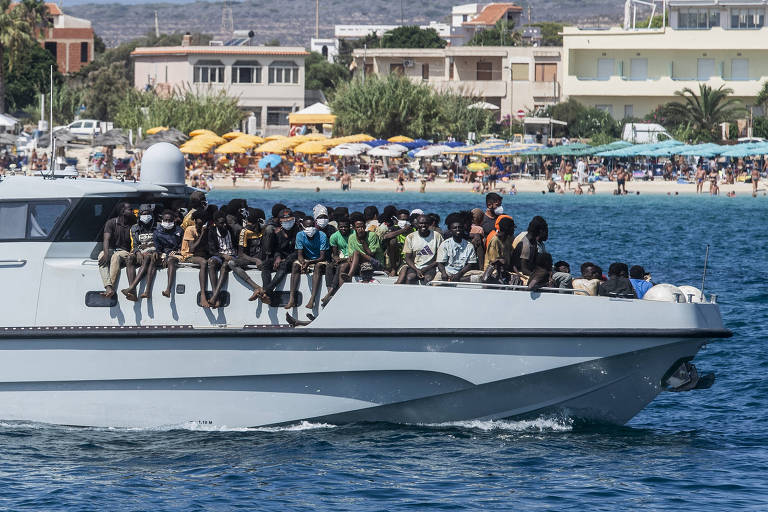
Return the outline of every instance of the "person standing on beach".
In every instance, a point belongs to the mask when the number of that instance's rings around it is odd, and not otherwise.
[[[703,184],[705,176],[705,172],[701,165],[697,165],[697,169],[695,174],[696,184],[696,193],[703,193]]]
[[[577,164],[577,184],[586,184],[587,180],[587,167],[583,157],[580,157]]]
[[[351,187],[351,175],[345,170],[343,176],[342,174],[341,183],[342,191],[349,191]]]
[[[626,185],[627,171],[621,166],[619,166],[617,172],[616,176],[617,184],[617,190],[619,195],[623,194],[626,195],[627,193],[626,189]]]
[[[753,197],[756,197],[758,185],[760,177],[760,171],[757,164],[755,165],[752,170],[751,174],[752,194]]]
[[[271,163],[267,163],[266,168],[263,170],[262,175],[263,185],[263,189],[271,189],[272,175],[272,170]]]

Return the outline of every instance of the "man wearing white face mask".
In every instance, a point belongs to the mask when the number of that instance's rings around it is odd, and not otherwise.
[[[492,192],[486,195],[486,210],[483,217],[481,225],[484,233],[484,237],[487,237],[489,233],[495,229],[495,224],[498,216],[502,214],[504,211],[502,204],[503,199],[499,194]]]
[[[305,217],[302,222],[302,231],[297,232],[295,245],[297,252],[297,259],[292,266],[289,303],[284,307],[289,310],[296,306],[296,293],[299,285],[301,274],[313,272],[312,293],[306,307],[313,310],[317,297],[320,292],[320,279],[327,269],[326,255],[330,249],[327,236],[315,226],[315,221],[310,217]]]
[[[299,228],[296,224],[293,212],[290,208],[284,208],[278,214],[277,220],[279,227],[267,231],[263,247],[264,255],[264,262],[262,266],[262,285],[267,293],[272,293],[288,272],[296,258],[295,241]],[[275,272],[274,277],[271,272]]]
[[[156,228],[154,234],[154,243],[162,264],[167,267],[168,275],[168,280],[167,287],[162,293],[163,296],[170,297],[171,293],[171,289],[175,279],[175,275],[178,263],[181,259],[180,252],[183,235],[183,231],[176,224],[174,220],[174,213],[170,210],[165,210],[162,215],[160,224]]]
[[[131,227],[131,236],[132,254],[136,262],[140,267],[134,279],[127,288],[121,290],[128,300],[135,301],[140,300],[136,295],[136,289],[142,278],[146,275],[147,279],[145,289],[140,298],[151,298],[151,289],[156,271],[156,264],[158,259],[154,235],[154,219],[151,205],[141,205],[139,210],[139,222]]]

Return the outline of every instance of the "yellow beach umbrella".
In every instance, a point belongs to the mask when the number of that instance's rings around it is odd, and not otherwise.
[[[467,165],[467,169],[471,171],[483,171],[488,169],[489,167],[487,163],[483,162],[473,162]]]
[[[236,132],[229,132],[222,135],[223,138],[229,140],[235,139],[239,137],[245,135],[241,132],[240,132],[234,131]]]
[[[413,142],[413,139],[405,136],[400,135],[392,137],[388,139],[388,141],[394,143],[406,143]]]
[[[214,134],[203,134],[201,135],[195,136],[188,142],[194,141],[198,141],[208,143],[212,145],[219,145],[227,142],[225,139]]]
[[[269,141],[259,146],[254,149],[255,152],[263,153],[267,153],[284,154],[287,148],[283,145],[279,143],[282,141],[275,140]]]
[[[162,131],[165,131],[169,129],[168,127],[164,126],[157,126],[159,127],[154,127],[149,129],[144,132],[148,135],[153,135]]]
[[[246,136],[240,136],[240,137],[230,140],[229,143],[238,145],[246,149],[249,149],[255,146],[257,144],[250,137]]]
[[[375,138],[367,134],[362,133],[360,134],[351,135],[350,138],[352,139],[351,142],[365,142],[373,140],[375,140]]]
[[[214,132],[210,130],[204,129],[197,129],[190,132],[189,131],[189,136],[192,137],[196,137],[204,134],[208,134],[216,136],[218,135]]]
[[[202,154],[206,153],[211,149],[205,147],[194,145],[187,146],[183,146],[179,148],[181,152],[187,154]]]
[[[287,137],[283,135],[270,135],[272,136],[265,137],[265,141],[273,141],[282,139],[286,139]]]
[[[327,139],[329,138],[322,134],[316,133],[314,133],[310,134],[304,135],[304,139],[307,141],[322,141],[329,140]]]
[[[233,153],[240,154],[246,152],[246,148],[240,145],[235,143],[233,140],[229,142],[224,144],[215,149],[214,153],[221,154],[228,154]]]
[[[327,151],[326,147],[318,141],[310,141],[302,143],[294,148],[294,152],[298,153],[307,154],[322,154]]]

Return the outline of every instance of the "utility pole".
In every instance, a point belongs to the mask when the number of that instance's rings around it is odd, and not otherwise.
[[[154,12],[155,32],[156,39],[160,37],[160,31],[159,26],[158,13],[156,9]]]
[[[316,0],[316,10],[315,31],[315,38],[319,40],[319,0]]]
[[[404,26],[404,9],[403,0],[401,0],[400,4],[401,10],[401,26]]]

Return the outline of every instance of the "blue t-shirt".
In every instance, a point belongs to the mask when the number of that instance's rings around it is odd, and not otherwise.
[[[306,259],[318,259],[320,256],[320,251],[328,251],[330,249],[327,236],[324,232],[318,230],[318,232],[310,239],[303,231],[299,231],[296,236],[295,243],[295,248],[303,250],[303,254]]]
[[[642,299],[644,295],[648,290],[654,286],[651,282],[641,279],[634,279],[630,278],[630,281],[637,295],[638,299]]]

